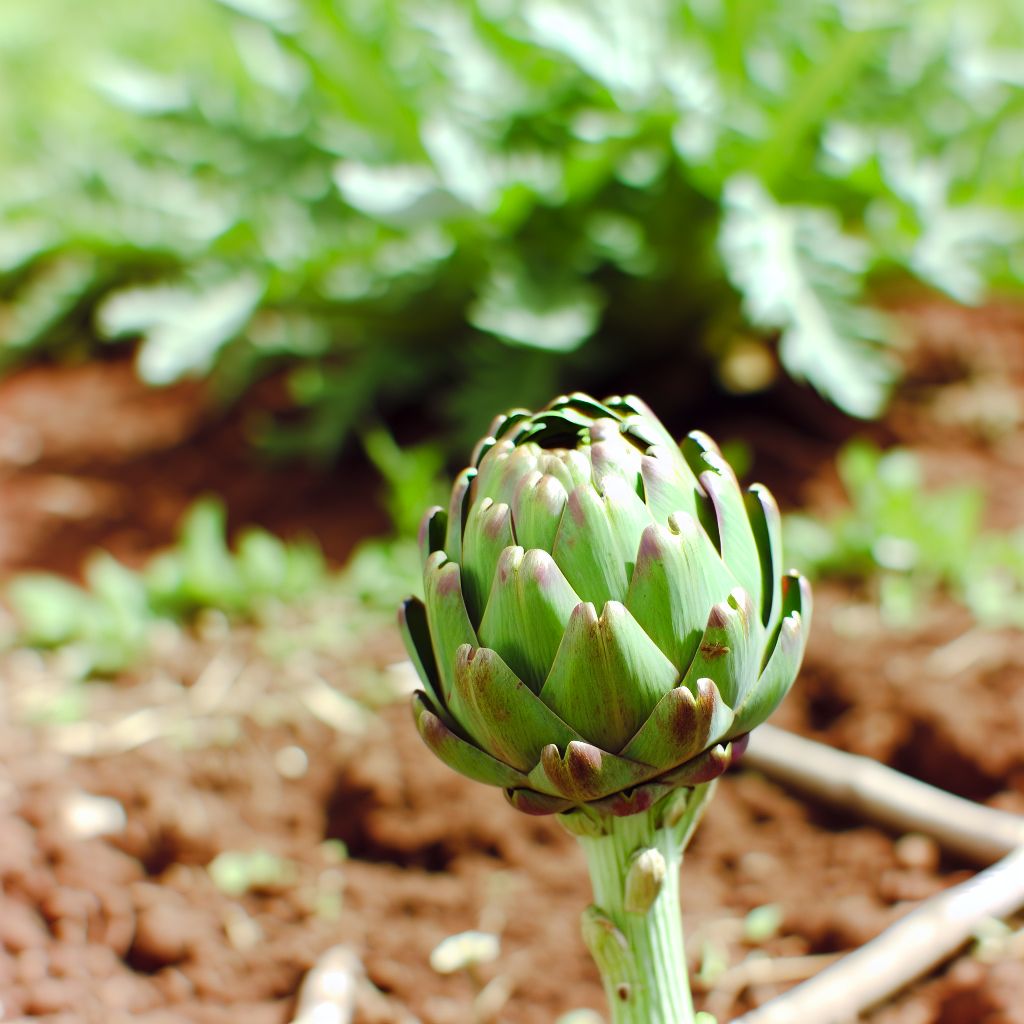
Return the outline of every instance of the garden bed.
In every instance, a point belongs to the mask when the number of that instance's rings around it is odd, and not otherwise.
[[[326,948],[345,942],[359,953],[369,984],[361,984],[357,1024],[465,1024],[480,985],[503,1024],[549,1024],[574,1007],[602,1008],[600,983],[577,932],[590,887],[577,844],[552,820],[518,815],[495,792],[467,782],[437,763],[418,740],[403,702],[370,715],[365,696],[406,685],[402,672],[387,668],[404,656],[388,622],[370,622],[341,600],[255,627],[229,629],[216,615],[165,638],[149,663],[128,679],[90,689],[87,707],[62,716],[61,658],[15,650],[4,659],[0,739],[0,1020],[26,1016],[64,1022],[285,1022],[292,1018],[298,983]],[[36,369],[0,386],[0,422],[36,425],[5,458],[9,485],[0,504],[1,557],[7,569],[41,565],[73,572],[84,549],[102,540],[129,558],[167,541],[180,508],[202,489],[226,490],[234,519],[316,532],[336,557],[376,522],[341,487],[295,471],[268,479],[251,467],[231,422],[212,421],[193,391],[168,392],[136,420],[151,425],[150,441],[131,450],[81,441],[124,432],[124,408],[110,398],[133,389],[121,363],[75,370]],[[869,939],[916,903],[976,871],[920,837],[908,838],[799,799],[756,773],[739,770],[727,775],[683,865],[684,912],[698,1001],[725,1022],[793,983],[783,970],[765,970],[762,954],[784,966],[850,949]],[[886,763],[966,797],[1024,813],[1024,648],[1010,631],[981,631],[953,600],[939,596],[910,627],[892,628],[858,585],[819,584],[806,667],[775,723]],[[911,312],[922,343],[910,355],[911,381],[875,436],[918,452],[930,482],[975,479],[990,492],[990,526],[1005,528],[1024,522],[1023,456],[1024,322],[1015,309],[975,315],[922,305]],[[1011,954],[963,957],[872,1013],[875,1024],[1011,1024],[1024,1021],[1024,968]],[[736,430],[754,443],[755,471],[789,503],[833,509],[841,501],[832,463],[836,437],[810,437],[799,410],[767,420],[746,413]],[[437,974],[429,954],[444,937],[469,928],[500,933],[501,955],[476,973]],[[264,850],[271,869],[241,892],[207,870],[218,854]],[[302,617],[335,616],[343,642],[320,652],[266,640],[301,635]],[[39,435],[57,407],[78,408],[86,380],[98,420],[67,427],[75,442]],[[83,838],[83,808],[109,815],[109,834]],[[118,804],[83,802],[81,794],[111,798]],[[111,434],[98,429],[112,408]]]

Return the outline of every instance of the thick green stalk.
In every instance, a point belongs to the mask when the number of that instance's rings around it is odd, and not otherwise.
[[[592,819],[564,816],[565,824],[578,838],[587,859],[595,901],[582,915],[583,937],[599,968],[610,1008],[612,1024],[692,1024],[694,1016],[686,969],[678,882],[683,851],[715,784],[711,783],[668,795],[648,810],[628,817]]]

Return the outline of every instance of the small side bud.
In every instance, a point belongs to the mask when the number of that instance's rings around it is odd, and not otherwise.
[[[628,957],[629,953],[629,946],[624,934],[619,930],[608,916],[596,906],[590,906],[583,913],[581,919],[581,928],[584,944],[599,963],[607,959]]]
[[[595,961],[601,974],[609,999],[628,1001],[633,992],[642,984],[642,975],[637,966],[634,954],[624,934],[600,908],[592,905],[585,910],[581,918],[583,940]]]
[[[667,869],[664,857],[656,848],[644,848],[633,855],[625,882],[624,908],[628,913],[641,914],[647,913],[659,895],[665,879]]]

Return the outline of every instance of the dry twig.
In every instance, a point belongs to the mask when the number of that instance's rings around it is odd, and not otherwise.
[[[807,795],[855,812],[903,832],[920,832],[931,836],[948,850],[978,863],[989,864],[1024,844],[1024,818],[968,801],[916,780],[865,757],[848,754],[769,725],[762,725],[752,733],[743,763]]]
[[[818,1024],[841,1024],[888,997],[959,950],[985,919],[1006,916],[1024,906],[1024,819],[979,805],[915,780],[864,757],[848,754],[769,726],[761,726],[752,737],[745,764],[815,798],[859,813],[902,831],[928,833],[949,850],[983,864],[1005,858],[968,881],[928,899],[873,940],[821,972],[811,980],[738,1019],[734,1024],[784,1024],[796,1020],[813,1020]]]
[[[353,950],[346,946],[338,945],[325,951],[311,970],[306,974],[299,991],[296,1012],[291,1024],[351,1024],[355,1012],[357,991],[363,980],[363,970],[361,962]]]
[[[805,983],[736,1020],[733,1024],[790,1024],[794,1021],[813,1021],[817,1024],[842,1024],[855,1019],[861,1011],[874,1006],[956,952],[969,939],[983,919],[1004,917],[1024,906],[1024,849],[1018,849],[970,880],[930,898],[871,941]]]

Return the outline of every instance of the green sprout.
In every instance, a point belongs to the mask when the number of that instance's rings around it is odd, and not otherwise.
[[[583,937],[600,969],[614,1024],[692,1024],[695,1018],[685,973],[679,895],[681,857],[718,778],[743,748],[747,734],[774,710],[796,677],[806,643],[811,601],[806,580],[782,569],[780,516],[773,498],[761,484],[744,490],[712,439],[693,431],[680,446],[637,397],[596,400],[574,393],[533,414],[521,409],[496,419],[454,485],[449,509],[430,508],[421,529],[425,600],[407,599],[399,613],[406,643],[424,688],[413,697],[417,727],[430,749],[457,772],[502,789],[513,806],[529,814],[554,814],[578,838],[587,860],[596,901],[583,915]]]
[[[294,863],[265,850],[225,851],[218,854],[207,866],[207,870],[216,887],[227,895],[237,897],[254,890],[273,889],[292,884],[296,880],[297,869]]]
[[[104,551],[93,552],[84,568],[84,587],[46,573],[26,573],[12,580],[7,594],[15,614],[19,641],[42,649],[73,648],[79,653],[84,674],[115,674],[143,662],[156,631],[161,624],[188,621],[207,609],[219,610],[241,620],[256,620],[265,608],[299,600],[327,584],[329,578],[326,563],[318,546],[311,541],[285,541],[258,527],[243,529],[233,550],[228,542],[226,508],[220,499],[209,497],[198,499],[183,516],[175,546],[153,557],[141,571],[132,570]]]
[[[837,456],[837,467],[850,507],[826,522],[800,513],[786,516],[785,543],[792,562],[813,577],[836,577],[870,581],[876,586],[881,613],[888,624],[905,625],[918,620],[933,593],[943,590],[964,604],[982,627],[1024,626],[1024,529],[1001,532],[984,530],[985,494],[976,484],[954,484],[939,488],[926,487],[922,466],[914,454],[898,447],[882,452],[866,441],[854,440]]]

